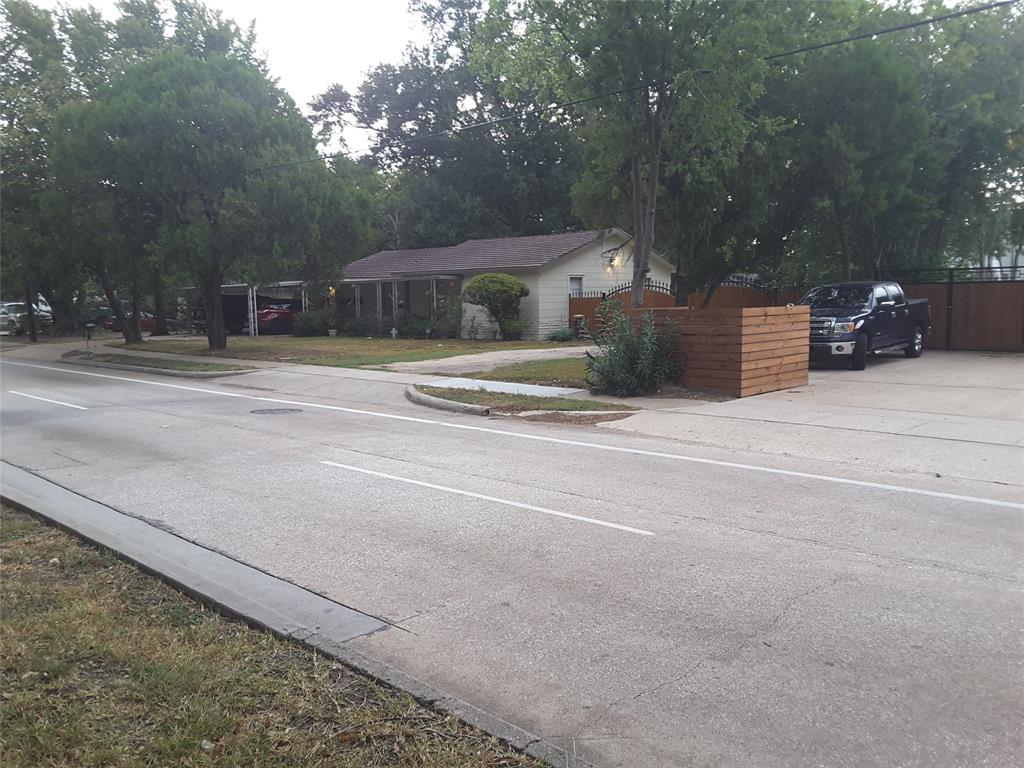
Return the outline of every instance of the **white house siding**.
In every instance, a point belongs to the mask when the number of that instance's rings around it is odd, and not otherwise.
[[[543,268],[526,271],[510,269],[503,270],[523,281],[530,290],[530,295],[521,301],[521,316],[528,324],[524,339],[542,339],[552,332],[570,325],[568,296],[570,276],[583,276],[583,292],[599,291],[605,292],[632,280],[631,244],[627,243],[618,253],[609,252],[624,243],[624,237],[611,235],[603,240],[597,240],[555,260]],[[463,338],[489,339],[494,337],[496,328],[484,308],[465,303],[462,327]],[[651,259],[650,279],[667,283],[671,280],[672,267],[658,256]],[[462,283],[464,287],[473,274],[466,274]]]
[[[523,338],[532,339],[540,338],[537,333],[537,322],[539,306],[539,276],[537,272],[513,271],[509,269],[508,274],[513,274],[525,284],[531,293],[522,300],[520,306],[521,318],[529,323]],[[462,338],[493,339],[498,328],[483,307],[465,303],[463,309]],[[468,273],[463,280],[463,288],[473,275]]]
[[[622,237],[609,237],[603,241],[599,240],[560,258],[546,266],[539,276],[539,311],[536,318],[536,333],[532,338],[545,338],[550,332],[570,326],[568,294],[570,276],[583,275],[583,292],[599,291],[605,292],[632,280],[632,262],[630,258],[630,243],[617,253],[613,254],[608,252],[623,242]],[[668,263],[657,256],[651,259],[650,279],[667,283],[671,278],[672,269]]]

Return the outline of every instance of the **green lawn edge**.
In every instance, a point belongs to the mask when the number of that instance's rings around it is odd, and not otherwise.
[[[501,411],[513,412],[530,411],[561,411],[570,412],[593,411],[624,411],[637,410],[633,406],[605,401],[512,394],[477,390],[417,385],[416,389],[422,393],[443,399],[466,404],[486,406]]]

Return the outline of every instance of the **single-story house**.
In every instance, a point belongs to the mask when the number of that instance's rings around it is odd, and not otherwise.
[[[463,283],[478,273],[508,272],[524,282],[531,293],[521,301],[521,318],[527,322],[526,338],[544,338],[547,334],[570,325],[568,297],[573,294],[606,292],[632,280],[632,238],[620,229],[610,229],[535,236],[469,240],[454,246],[378,252],[347,265],[342,283],[335,292],[346,321],[368,333],[387,334],[394,328],[429,327],[434,335],[459,335],[469,338],[492,338],[495,328],[483,307],[464,304],[460,328],[452,328],[450,305],[461,294]],[[668,283],[674,267],[659,255],[652,255],[648,279]]]

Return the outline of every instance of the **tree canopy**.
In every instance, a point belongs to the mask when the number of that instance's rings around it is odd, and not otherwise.
[[[956,265],[988,266],[996,256],[1019,264],[1024,175],[1024,12],[1013,6],[777,58],[771,55],[950,12],[943,1],[840,0],[651,2],[636,0],[412,0],[430,39],[408,49],[400,62],[374,66],[361,83],[335,83],[301,111],[275,82],[256,52],[256,33],[193,0],[124,0],[112,20],[89,8],[40,9],[28,0],[3,0],[0,21],[3,288],[7,297],[47,296],[63,328],[73,328],[85,297],[101,292],[134,341],[142,303],[163,304],[168,285],[196,285],[204,291],[211,347],[225,344],[217,290],[224,279],[264,282],[297,277],[323,287],[340,277],[343,264],[375,249],[447,245],[469,238],[542,234],[591,227],[629,230],[635,287],[641,286],[652,250],[674,262],[681,289],[712,287],[732,273],[755,273],[775,285],[801,285],[826,279],[878,276],[898,270]],[[317,159],[317,148],[337,148],[349,124],[371,131],[372,145],[366,156]]]

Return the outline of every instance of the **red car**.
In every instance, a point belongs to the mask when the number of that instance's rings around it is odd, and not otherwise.
[[[288,303],[279,303],[277,304],[268,304],[260,307],[257,313],[258,330],[260,334],[287,334],[292,332],[294,321],[298,313]]]

